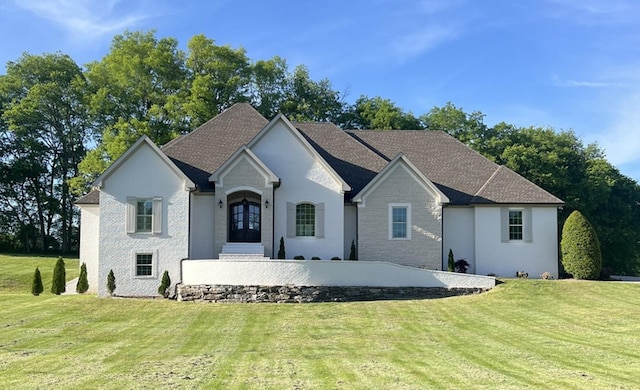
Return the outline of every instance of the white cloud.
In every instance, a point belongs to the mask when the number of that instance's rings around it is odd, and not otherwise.
[[[569,79],[565,80],[560,79],[557,75],[553,75],[553,85],[561,87],[577,87],[596,88],[600,88],[615,87],[621,85],[617,82],[594,81],[576,80]]]
[[[16,5],[36,15],[41,18],[49,20],[59,25],[71,35],[74,39],[88,41],[106,35],[110,35],[135,26],[142,21],[151,17],[149,13],[131,9],[132,2],[122,2],[118,0],[105,0],[98,2],[87,0],[15,0]],[[121,5],[127,5],[127,12],[121,12],[116,9]]]

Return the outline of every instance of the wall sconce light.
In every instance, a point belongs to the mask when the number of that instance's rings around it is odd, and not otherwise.
[[[220,208],[224,207],[223,206],[223,201],[220,199],[218,203]]]
[[[265,200],[265,208],[268,208],[269,204],[269,200],[267,200],[269,199]]]

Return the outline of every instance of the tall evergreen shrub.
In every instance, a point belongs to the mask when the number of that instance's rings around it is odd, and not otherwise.
[[[82,263],[80,270],[79,278],[76,287],[76,292],[81,294],[85,293],[88,289],[89,288],[87,272],[86,265],[85,263]]]
[[[285,249],[284,238],[281,236],[279,247],[279,250],[277,256],[278,259],[284,259],[286,258]]]
[[[452,249],[449,250],[448,259],[448,272],[455,272],[455,263],[454,256],[452,250]]]
[[[51,293],[58,295],[66,291],[66,277],[65,264],[62,257],[60,256],[57,261],[54,268],[52,282]]]
[[[116,284],[115,277],[112,269],[110,271],[107,277],[107,288],[111,296],[112,294],[112,297],[116,288]]]
[[[37,267],[34,272],[31,291],[34,296],[38,296],[40,294],[44,291],[41,275],[41,274],[38,267]]]
[[[167,270],[165,270],[162,277],[161,283],[158,289],[158,294],[163,295],[161,296],[167,297],[168,293],[168,291],[167,291],[171,284],[171,280],[169,274]]]
[[[602,265],[602,257],[598,238],[593,228],[586,218],[577,210],[572,212],[565,222],[562,232],[561,246],[562,262],[564,269],[576,279],[596,279],[599,277]]]
[[[355,242],[353,239],[351,245],[350,249],[349,260],[357,260],[357,255]]]

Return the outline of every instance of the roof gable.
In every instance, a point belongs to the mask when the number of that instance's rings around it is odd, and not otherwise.
[[[513,189],[508,191],[502,189],[494,175],[500,166],[446,133],[438,131],[418,130],[395,130],[389,131],[367,130],[349,130],[347,133],[385,159],[402,153],[450,199],[451,204],[466,205],[477,203],[483,204],[496,203],[561,204],[562,201],[528,180],[509,169],[511,173],[499,172],[502,186]],[[489,182],[493,177],[494,184]]]
[[[271,184],[276,183],[280,180],[245,144],[239,149],[217,170],[210,176],[209,181],[221,185],[228,171],[229,171],[240,161],[244,159],[250,163],[265,179],[265,187]]]
[[[336,171],[331,164],[327,162],[292,123],[282,114],[278,114],[251,140],[247,146],[249,148],[255,147],[265,136],[269,132],[273,130],[278,124],[282,124],[294,137],[313,158],[340,184],[343,192],[350,191],[351,187]]]
[[[114,162],[94,181],[93,186],[98,188],[102,187],[105,180],[115,172],[139,150],[142,148],[147,147],[151,149],[175,174],[183,180],[185,189],[194,189],[195,185],[191,179],[180,169],[176,165],[176,164],[163,153],[148,137],[143,135],[121,156]]]
[[[246,144],[268,124],[267,120],[250,105],[246,103],[237,103],[202,125],[188,134],[174,140],[164,146],[161,150],[173,160],[180,169],[203,191],[214,190],[208,178],[237,151],[241,146]]]
[[[410,174],[410,176],[428,192],[432,194],[434,198],[440,204],[449,203],[448,197],[442,192],[405,156],[401,153],[388,163],[386,167],[357,194],[353,198],[353,202],[359,203],[364,206],[366,198],[372,192],[383,182],[399,168],[404,169]]]

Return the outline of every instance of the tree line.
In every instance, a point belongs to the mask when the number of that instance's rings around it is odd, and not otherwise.
[[[114,37],[110,50],[101,60],[79,66],[67,55],[61,53],[34,55],[26,53],[6,65],[6,73],[0,77],[0,250],[71,252],[78,247],[78,213],[72,202],[88,191],[90,183],[143,134],[160,145],[190,131],[237,102],[250,102],[266,119],[282,113],[294,121],[328,121],[346,129],[408,129],[445,131],[497,163],[507,166],[565,201],[566,205],[560,213],[560,225],[573,210],[580,210],[592,223],[601,241],[604,267],[612,272],[630,274],[640,272],[640,188],[634,180],[622,174],[606,160],[603,150],[594,144],[585,145],[572,131],[538,127],[519,127],[503,122],[491,127],[484,124],[484,115],[478,111],[468,113],[451,103],[432,108],[418,117],[386,98],[361,96],[349,104],[346,94],[335,90],[329,79],[313,80],[304,64],[289,70],[286,60],[277,56],[261,60],[251,60],[244,49],[221,45],[203,35],[196,35],[189,40],[186,51],[180,50],[175,38],[157,38],[155,32],[126,32]]]

